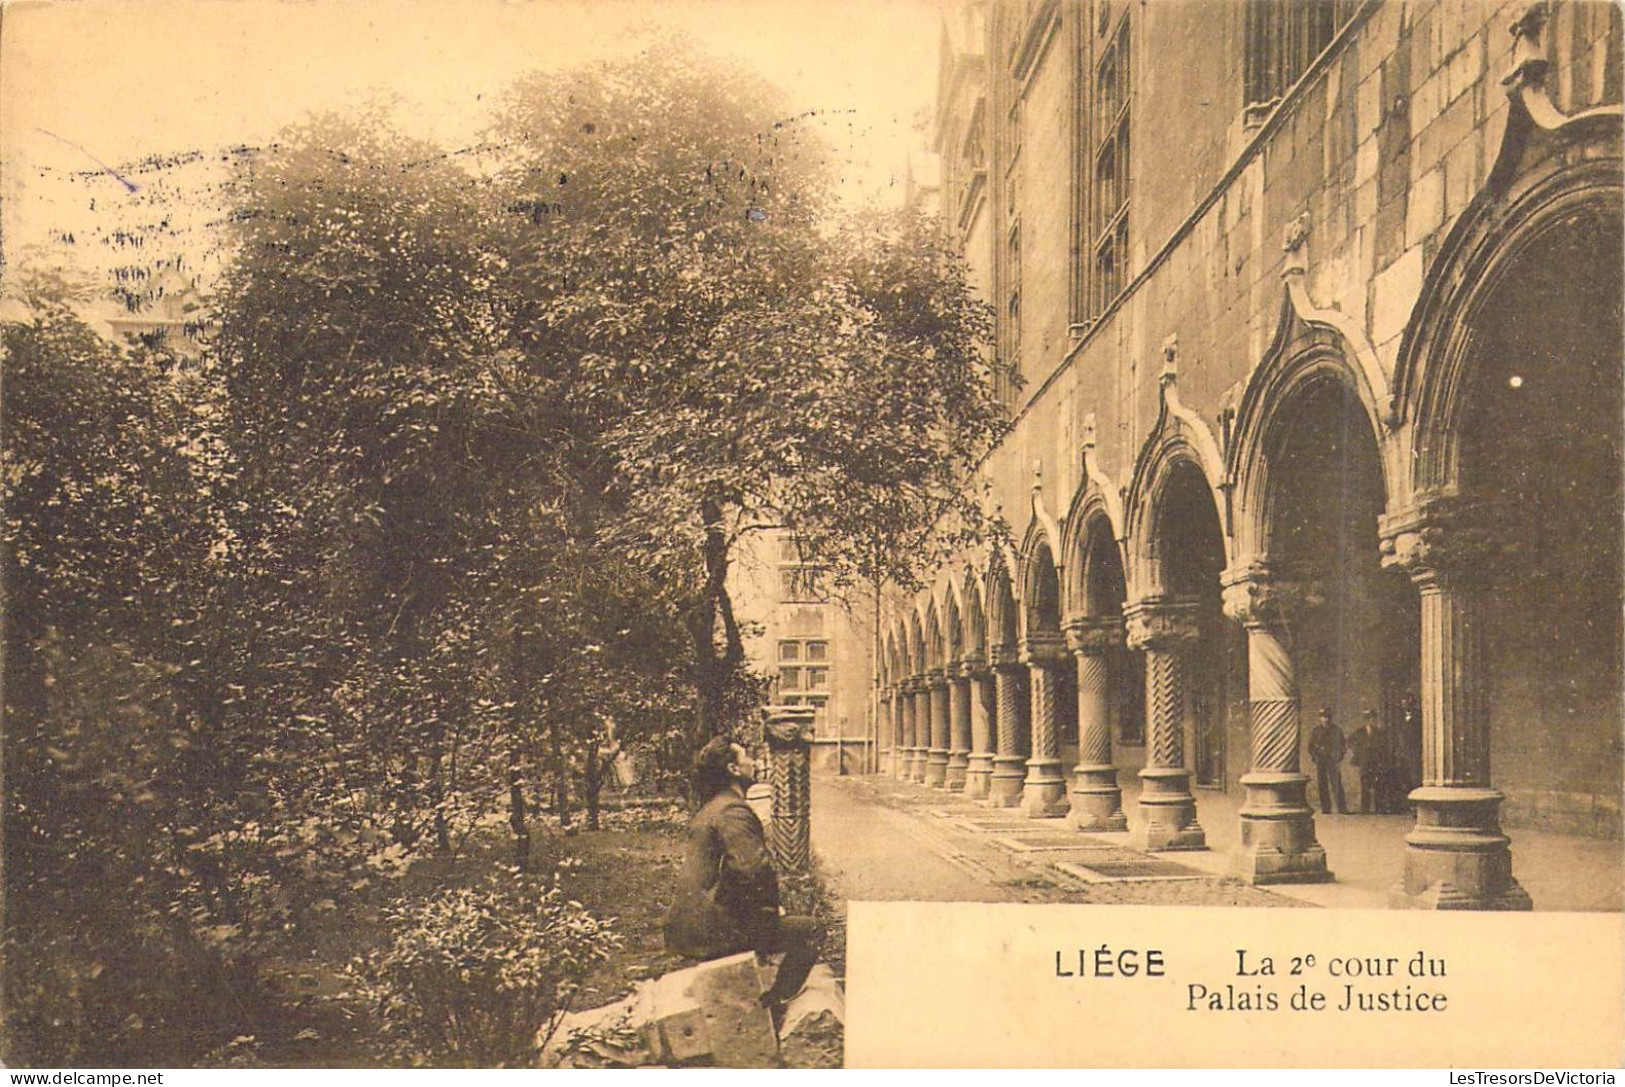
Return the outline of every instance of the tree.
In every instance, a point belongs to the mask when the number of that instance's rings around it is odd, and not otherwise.
[[[967,476],[1006,425],[987,360],[989,317],[926,222],[910,214],[871,213],[841,224],[829,194],[825,153],[767,84],[676,43],[664,42],[633,59],[521,83],[495,132],[511,153],[502,181],[508,207],[529,216],[513,264],[529,306],[525,348],[561,372],[589,454],[580,458],[585,529],[646,560],[672,590],[690,643],[696,700],[690,742],[726,729],[737,719],[746,682],[743,638],[726,583],[740,541],[765,527],[784,526],[833,589],[876,577],[908,583],[949,541],[941,526],[974,534],[982,522]]]

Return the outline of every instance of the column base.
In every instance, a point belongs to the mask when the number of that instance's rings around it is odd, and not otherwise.
[[[1190,770],[1169,768],[1148,768],[1141,771],[1142,791],[1139,805],[1145,826],[1136,834],[1135,846],[1147,852],[1206,850],[1205,832],[1197,821],[1196,801],[1189,788]]]
[[[1499,805],[1505,797],[1497,790],[1484,788],[1423,786],[1408,796],[1416,810],[1417,824],[1407,836],[1403,881],[1390,893],[1390,904],[1393,908],[1521,911],[1533,909],[1530,897],[1512,875],[1510,840],[1501,832],[1498,821]]]
[[[1002,808],[1018,807],[1021,802],[1025,779],[1024,760],[1019,756],[1000,756],[994,756],[989,791],[986,800],[988,806]]]
[[[912,748],[909,753],[906,776],[906,780],[917,783],[923,781],[925,770],[926,750],[922,748]]]
[[[1070,825],[1081,832],[1122,832],[1127,830],[1127,820],[1122,808],[1121,791],[1117,783],[1117,769],[1110,764],[1081,764],[1076,767],[1074,781],[1070,795],[1071,808],[1068,818]]]
[[[927,755],[922,782],[930,787],[939,788],[945,787],[946,774],[949,755],[947,749],[930,749]]]
[[[1335,878],[1328,869],[1325,852],[1316,839],[1313,813],[1307,803],[1308,777],[1296,772],[1251,772],[1240,779],[1247,797],[1239,813],[1241,844],[1234,864],[1239,877],[1255,885],[1328,882]]]
[[[993,756],[989,753],[983,752],[969,754],[965,781],[963,790],[966,796],[978,800],[985,798],[990,792]]]
[[[1020,809],[1029,819],[1062,818],[1069,812],[1070,805],[1067,799],[1067,788],[1059,759],[1035,759],[1027,761],[1027,774],[1024,780]]]
[[[968,776],[969,754],[968,750],[949,750],[944,784],[947,789],[955,791],[963,791]]]

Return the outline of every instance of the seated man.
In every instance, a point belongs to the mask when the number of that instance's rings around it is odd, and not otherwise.
[[[685,860],[679,875],[677,896],[665,922],[666,948],[694,959],[718,958],[753,949],[760,955],[785,953],[772,988],[762,998],[763,1004],[776,1009],[798,993],[815,961],[816,925],[812,918],[781,916],[778,881],[767,852],[763,825],[744,800],[745,791],[754,781],[754,765],[744,747],[718,736],[704,745],[695,760],[694,793],[701,806],[690,825]]]

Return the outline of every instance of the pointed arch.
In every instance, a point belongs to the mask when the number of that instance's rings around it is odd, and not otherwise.
[[[1275,336],[1249,378],[1237,408],[1226,465],[1231,505],[1230,529],[1234,554],[1260,556],[1267,549],[1273,498],[1269,483],[1270,464],[1280,442],[1282,425],[1293,418],[1298,406],[1314,393],[1334,384],[1358,404],[1379,455],[1385,493],[1394,493],[1394,476],[1399,474],[1397,444],[1389,440],[1384,422],[1389,399],[1379,366],[1374,379],[1370,367],[1349,362],[1361,350],[1340,330],[1311,309],[1306,315],[1301,283],[1284,290]]]
[[[1475,331],[1487,301],[1496,297],[1510,271],[1554,233],[1582,221],[1610,238],[1621,233],[1621,130],[1625,107],[1613,103],[1566,116],[1554,105],[1544,87],[1548,66],[1544,36],[1549,9],[1533,6],[1514,25],[1514,67],[1507,79],[1509,102],[1506,126],[1484,183],[1446,235],[1401,338],[1394,376],[1395,415],[1411,428],[1407,506],[1430,494],[1453,494],[1458,483],[1458,447],[1467,363],[1475,354]]]

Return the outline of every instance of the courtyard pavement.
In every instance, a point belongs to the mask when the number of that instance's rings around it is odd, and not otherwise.
[[[1000,901],[1388,908],[1388,892],[1400,875],[1409,816],[1316,815],[1316,831],[1337,880],[1332,883],[1254,888],[1228,875],[1239,836],[1238,799],[1217,791],[1197,790],[1199,820],[1207,834],[1209,850],[1150,855],[1131,849],[1129,834],[1081,834],[1061,820],[1026,820],[1018,810],[985,808],[954,793],[880,775],[814,776],[812,840],[825,871],[845,898],[864,900]],[[1515,873],[1539,910],[1619,911],[1625,907],[1625,859],[1620,842],[1511,829]],[[1120,774],[1130,826],[1137,824],[1138,780],[1131,771]]]

